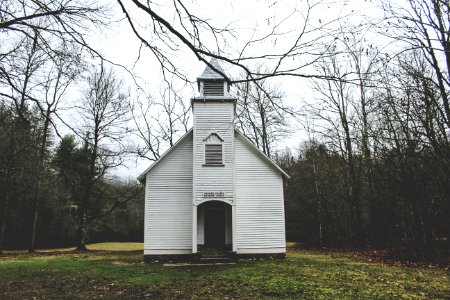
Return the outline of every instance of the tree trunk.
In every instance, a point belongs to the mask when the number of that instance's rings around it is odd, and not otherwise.
[[[2,254],[3,249],[4,237],[6,225],[6,221],[8,214],[8,201],[7,195],[4,200],[3,214],[2,215],[0,227],[0,254]]]
[[[342,102],[340,106],[340,121],[345,135],[344,140],[346,153],[347,157],[346,161],[348,184],[347,190],[351,208],[350,210],[351,214],[352,232],[352,241],[355,246],[360,247],[363,243],[362,227],[360,201],[359,184],[356,175],[355,165],[353,153],[353,149],[350,130],[350,126],[346,111],[345,98],[345,93],[343,89],[343,81],[339,82],[340,94],[340,101]]]
[[[86,245],[87,222],[87,217],[86,213],[81,213],[79,217],[79,222],[77,230],[77,245],[76,249],[80,251],[85,251],[87,250]]]
[[[351,153],[348,157],[348,163],[347,168],[349,184],[348,185],[348,193],[350,201],[351,207],[352,229],[352,241],[355,247],[360,247],[364,245],[363,237],[362,224],[361,215],[360,196],[358,183],[357,181],[353,155]]]
[[[36,181],[35,191],[33,199],[34,205],[33,210],[34,210],[33,214],[33,218],[31,232],[31,237],[29,249],[29,253],[34,252],[35,248],[35,244],[37,228],[37,224],[39,212],[39,204],[41,189],[41,184],[43,171],[45,163],[45,152],[47,145],[47,141],[48,131],[50,120],[50,116],[51,112],[49,107],[46,112],[46,118],[44,124],[42,140],[39,151],[38,166],[38,170]]]
[[[263,103],[260,103],[260,112],[259,110],[261,121],[261,125],[262,134],[261,139],[262,137],[262,143],[263,151],[270,159],[270,150],[268,142],[267,130],[266,119],[266,115],[265,111],[263,107]]]
[[[321,203],[320,198],[319,185],[317,177],[315,160],[313,155],[312,159],[313,167],[313,173],[315,185],[316,200],[318,223],[319,243],[320,247],[322,245],[323,241],[322,223],[321,210]]]
[[[87,233],[89,204],[90,200],[92,187],[91,166],[92,155],[88,146],[88,141],[89,137],[87,136],[85,141],[84,150],[85,155],[87,155],[87,168],[82,180],[83,191],[81,192],[81,196],[78,215],[77,240],[77,250],[84,251],[86,250],[86,241]]]
[[[367,104],[365,90],[365,84],[363,79],[361,77],[362,75],[358,67],[357,71],[359,76],[360,94],[360,100],[362,119],[362,144],[365,172],[367,177],[368,191],[368,199],[371,215],[372,230],[371,231],[371,240],[378,242],[379,236],[378,232],[379,224],[379,218],[377,208],[375,204],[374,187],[373,169],[372,162],[372,155],[369,143],[369,128],[368,119]]]
[[[32,225],[31,237],[29,251],[30,253],[34,252],[35,248],[36,233],[37,229],[38,211],[39,204],[38,203],[38,197],[35,198],[34,209]]]

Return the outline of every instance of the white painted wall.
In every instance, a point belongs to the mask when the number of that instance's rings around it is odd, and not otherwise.
[[[233,201],[233,153],[234,131],[233,121],[234,119],[234,106],[233,102],[228,102],[210,101],[208,100],[204,102],[194,102],[193,106],[194,120],[194,200],[196,204],[207,199],[202,197],[204,192],[224,192],[224,197],[219,200]],[[206,142],[202,141],[212,133],[217,133],[223,140],[223,160],[224,166],[204,166],[205,160],[204,146]],[[209,199],[213,201],[218,199]]]
[[[145,227],[144,232],[144,255],[159,254],[188,254],[192,253],[192,199],[193,165],[192,160],[193,154],[192,131],[182,140],[153,168],[146,175]]]
[[[236,231],[237,254],[256,253],[283,253],[286,251],[285,242],[285,233],[283,188],[283,179],[281,173],[277,171],[265,161],[258,157],[260,154],[253,150],[246,140],[238,133],[235,140],[236,209]]]

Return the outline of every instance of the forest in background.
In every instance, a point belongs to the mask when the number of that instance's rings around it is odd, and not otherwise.
[[[168,23],[164,14],[135,0],[131,1],[153,20],[154,37],[142,36],[122,1],[116,1],[143,46],[156,58],[155,67],[163,70],[165,87],[158,95],[143,92],[142,87],[126,83],[122,78],[132,72],[109,61],[83,38],[85,34],[111,25],[104,7],[88,2],[38,0],[29,2],[17,0],[0,3],[0,38],[7,43],[0,45],[0,249],[73,246],[83,250],[87,242],[114,241],[141,241],[143,236],[143,187],[136,181],[123,181],[110,174],[128,158],[142,157],[153,163],[190,128],[190,107],[174,81],[187,81],[158,44],[159,40],[175,53],[180,42],[207,64],[211,58],[218,59],[226,70],[227,63],[241,69],[231,91],[238,99],[235,125],[292,177],[285,186],[285,200],[287,239],[313,246],[340,247],[404,247],[429,253],[450,247],[450,105],[450,39],[449,2],[436,0],[404,1],[403,7],[383,0],[381,19],[365,19],[357,24],[345,22],[343,17],[323,24],[322,20],[314,24],[307,17],[287,52],[270,54],[275,63],[257,61],[264,55],[242,59],[211,51],[204,43],[202,30],[217,36],[229,34],[209,25],[207,20],[193,19],[188,9],[177,1],[173,7],[181,27]],[[308,99],[297,99],[298,106],[287,101],[285,91],[271,79],[288,76],[308,83],[312,93]],[[279,149],[279,142],[292,134],[295,126],[303,127],[308,137],[299,143],[299,149]],[[283,69],[283,62],[301,56],[310,59]],[[305,16],[325,1],[318,1],[305,8]],[[381,37],[390,41],[386,47],[373,41]],[[269,23],[276,38],[279,24]],[[314,31],[315,39],[305,38]]]

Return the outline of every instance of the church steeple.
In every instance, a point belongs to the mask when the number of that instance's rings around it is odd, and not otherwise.
[[[200,76],[197,78],[198,88],[200,95],[201,96],[197,98],[210,99],[225,98],[229,98],[229,91],[231,83],[221,74],[225,74],[225,72],[216,59],[211,59],[210,64],[213,68],[208,65]]]
[[[198,211],[199,218],[195,217],[193,224],[193,253],[197,253],[197,221],[203,224],[203,210],[197,210],[197,207],[206,201],[214,200],[234,205],[235,201],[234,188],[234,138],[235,134],[234,127],[236,99],[229,96],[230,81],[224,76],[225,72],[216,60],[212,59],[201,75],[197,79],[200,96],[191,99],[193,115],[193,185],[193,213],[196,217]]]

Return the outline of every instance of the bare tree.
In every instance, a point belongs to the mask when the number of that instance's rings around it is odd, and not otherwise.
[[[97,185],[104,177],[108,169],[122,164],[123,160],[123,155],[127,152],[125,148],[125,142],[126,134],[130,133],[129,126],[129,118],[130,108],[127,96],[123,91],[123,83],[119,80],[111,69],[107,69],[102,64],[99,69],[93,72],[88,79],[88,85],[82,105],[78,107],[79,111],[83,118],[84,125],[80,132],[85,134],[84,147],[87,158],[87,164],[82,179],[82,189],[80,192],[80,201],[78,209],[77,249],[85,251],[86,237],[88,225],[92,218],[91,208],[93,197],[93,192]]]
[[[63,43],[58,46],[54,45],[52,51],[47,51],[48,43],[43,44],[39,31],[34,29],[30,38],[26,37],[20,42],[13,55],[3,57],[3,69],[8,71],[6,76],[0,82],[4,88],[0,93],[4,101],[13,103],[20,122],[27,124],[31,124],[30,116],[26,112],[33,108],[38,110],[42,118],[43,126],[39,135],[38,156],[36,160],[36,174],[28,174],[35,180],[32,184],[34,188],[33,195],[34,209],[31,228],[31,238],[29,248],[30,252],[34,251],[38,215],[42,176],[45,166],[45,161],[47,153],[49,135],[52,127],[56,129],[53,118],[66,91],[73,81],[80,63],[76,52],[70,43]],[[12,134],[10,139],[15,139],[16,135]]]
[[[42,45],[45,45],[47,50],[52,51],[53,41],[57,44],[61,43],[62,41],[75,43],[82,46],[90,48],[84,38],[84,35],[88,29],[89,25],[105,25],[105,13],[103,9],[97,2],[73,0],[34,0],[28,1],[24,0],[0,1],[0,36],[3,41],[7,40],[7,36],[13,40],[28,38],[33,38],[33,33],[38,33],[37,37]],[[0,57],[14,54],[9,50],[14,49],[14,43],[4,43],[1,47]],[[1,75],[8,75],[4,73]]]
[[[360,185],[357,174],[355,152],[355,136],[356,132],[355,123],[357,116],[354,107],[354,101],[350,84],[346,81],[346,74],[349,73],[342,54],[337,54],[322,60],[317,66],[320,72],[327,74],[339,79],[335,80],[313,81],[313,87],[318,94],[317,102],[310,106],[310,111],[315,119],[324,125],[325,131],[315,130],[327,139],[331,140],[333,147],[339,149],[344,159],[346,169],[347,193],[350,206],[352,230],[352,240],[359,244],[363,242],[363,238],[361,210]]]
[[[383,5],[386,15],[386,21],[384,24],[389,28],[388,35],[391,37],[406,43],[406,49],[414,50],[419,49],[434,72],[433,80],[439,91],[446,118],[445,122],[450,129],[450,23],[448,17],[450,13],[450,2],[446,0],[408,0],[404,2],[388,1],[384,1]]]
[[[216,69],[209,62],[211,58],[218,59],[229,67],[235,67],[245,73],[245,77],[230,81],[234,82],[256,81],[275,76],[322,77],[322,74],[311,74],[307,67],[324,54],[327,50],[317,48],[317,44],[330,45],[334,38],[334,32],[338,32],[338,21],[351,15],[344,10],[347,1],[334,1],[314,0],[298,2],[292,6],[284,7],[285,15],[268,17],[264,20],[268,25],[258,24],[249,34],[248,39],[239,34],[239,29],[232,29],[232,20],[228,26],[215,26],[213,21],[195,12],[196,4],[188,1],[177,0],[163,5],[153,1],[129,0],[116,0],[120,7],[126,19],[134,33],[141,43],[141,49],[147,49],[157,60],[161,66],[163,74],[167,75],[171,74],[188,81],[177,65],[173,64],[173,58],[178,52],[186,50],[191,53],[198,59],[226,78],[230,79],[227,75]],[[273,11],[280,11],[283,4],[275,1],[273,3],[259,4]],[[342,13],[327,18],[322,15],[323,10],[337,10]],[[255,61],[268,67],[263,73],[249,66],[257,65]],[[230,40],[238,42],[237,49],[229,50]],[[263,43],[266,43],[272,47],[259,47]],[[147,19],[137,18],[138,15],[145,15]]]
[[[370,209],[370,217],[372,222],[376,223],[379,221],[378,212],[379,210],[376,204],[375,197],[375,187],[373,169],[373,132],[372,127],[376,125],[374,114],[376,111],[375,103],[373,95],[380,70],[382,68],[380,46],[372,43],[371,39],[368,38],[373,31],[371,27],[362,26],[349,34],[343,34],[337,38],[336,44],[342,47],[342,55],[348,56],[347,67],[348,73],[344,78],[350,82],[355,84],[352,94],[355,98],[353,104],[357,118],[355,126],[359,127],[359,139],[357,144],[359,147],[363,158],[362,163],[361,173],[365,178],[364,183],[367,182],[363,187],[367,186],[367,198]],[[377,232],[371,232],[371,239],[376,240]],[[376,225],[371,227],[375,230],[379,227]]]
[[[401,224],[404,235],[404,240],[420,241],[426,248],[431,249],[436,242],[435,233],[443,217],[440,213],[446,207],[448,191],[448,176],[450,168],[449,151],[449,141],[445,119],[446,114],[442,106],[440,90],[434,79],[435,72],[421,51],[417,49],[413,55],[408,51],[397,57],[396,62],[386,69],[382,78],[383,90],[379,91],[378,100],[378,112],[380,116],[380,132],[378,145],[380,154],[389,157],[394,157],[393,161],[395,169],[396,187],[395,193],[400,200],[407,222]]]
[[[58,52],[53,52],[54,56],[48,58],[46,71],[41,72],[41,76],[45,78],[42,82],[40,86],[35,86],[34,89],[40,89],[44,98],[43,100],[35,99],[34,103],[38,108],[43,120],[43,126],[38,149],[38,168],[35,177],[35,184],[33,200],[34,203],[30,245],[29,249],[30,253],[34,251],[35,245],[39,207],[41,189],[43,172],[46,167],[47,159],[47,151],[49,144],[49,139],[51,128],[57,130],[54,118],[58,111],[60,104],[67,95],[67,91],[74,82],[80,71],[80,63],[77,58],[79,57],[74,54],[74,49],[69,50],[63,44]]]
[[[289,132],[288,125],[288,117],[294,114],[293,109],[284,103],[284,95],[279,86],[273,85],[268,82],[263,80],[256,84],[252,82],[237,84],[236,88],[237,108],[237,120],[238,126],[246,136],[250,138],[255,144],[259,148],[268,156],[270,157],[274,149],[274,144],[285,136]]]
[[[4,231],[6,226],[6,220],[8,216],[8,206],[14,192],[13,188],[17,186],[16,181],[18,179],[19,171],[16,166],[16,162],[20,161],[23,154],[31,150],[34,146],[33,142],[28,139],[33,117],[30,113],[32,106],[30,102],[30,97],[35,94],[34,89],[38,82],[39,73],[46,61],[45,55],[40,50],[38,43],[37,33],[34,32],[33,38],[24,40],[20,42],[20,46],[15,53],[17,55],[11,56],[3,57],[2,61],[3,65],[7,65],[9,69],[9,74],[5,77],[0,77],[0,83],[6,83],[0,91],[1,101],[7,106],[12,108],[12,122],[8,136],[9,151],[6,152],[8,156],[3,167],[5,170],[5,175],[6,189],[0,199],[4,210],[1,222],[0,240],[3,240]]]
[[[74,66],[80,65],[80,56],[73,57],[69,50],[77,47],[88,49],[91,53],[99,54],[85,41],[84,34],[90,31],[92,26],[105,25],[104,12],[100,6],[93,2],[81,2],[77,0],[34,0],[28,1],[15,0],[11,1],[0,1],[0,38],[2,42],[0,46],[0,91],[1,101],[6,103],[10,102],[14,105],[19,121],[25,124],[31,124],[30,117],[26,112],[35,108],[40,112],[43,118],[43,126],[38,147],[40,153],[36,159],[40,163],[36,166],[37,174],[29,177],[35,178],[33,195],[34,201],[34,212],[32,220],[30,251],[33,251],[35,242],[42,172],[47,149],[50,127],[55,127],[51,116],[55,114],[59,101],[72,80],[68,75]],[[18,134],[12,134],[11,138],[16,140]],[[8,198],[6,194],[4,201],[7,207]],[[54,67],[64,61],[64,66]],[[13,140],[11,145],[18,145]],[[5,217],[2,222],[4,228]]]
[[[185,104],[177,91],[171,83],[162,90],[159,97],[155,99],[150,95],[146,95],[142,98],[138,98],[134,103],[133,118],[136,128],[136,135],[139,141],[143,143],[143,146],[137,147],[136,152],[139,157],[147,159],[151,161],[156,161],[166,149],[173,146],[177,139],[189,130],[190,118],[190,106]]]

